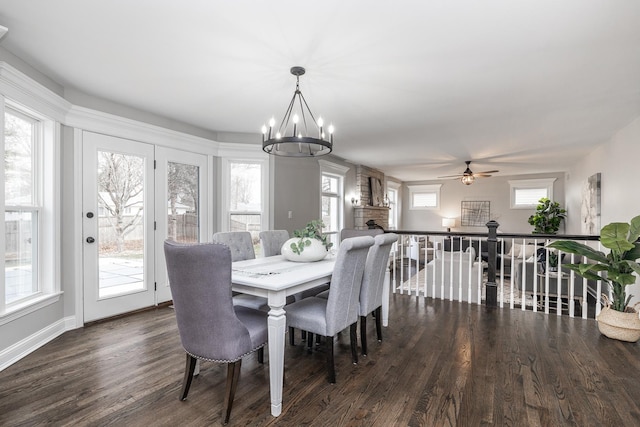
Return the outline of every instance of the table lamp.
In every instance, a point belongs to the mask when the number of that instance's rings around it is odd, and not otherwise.
[[[454,227],[455,225],[455,218],[442,218],[442,226],[447,228],[447,232],[451,232],[451,227]]]

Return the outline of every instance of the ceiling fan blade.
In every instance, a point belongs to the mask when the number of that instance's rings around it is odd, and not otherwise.
[[[477,173],[472,175],[476,178],[478,178],[491,177],[492,175],[491,174],[481,173]]]
[[[438,179],[455,178],[460,178],[464,176],[463,174],[457,174],[457,175],[439,176]]]
[[[499,170],[492,170],[488,171],[485,171],[477,173],[474,175],[485,174],[490,174],[499,172]]]

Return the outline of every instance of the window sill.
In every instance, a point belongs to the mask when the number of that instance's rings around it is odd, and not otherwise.
[[[4,312],[0,314],[0,326],[11,322],[23,316],[27,315],[59,301],[60,297],[64,292],[60,291],[55,293],[43,295],[11,306]]]

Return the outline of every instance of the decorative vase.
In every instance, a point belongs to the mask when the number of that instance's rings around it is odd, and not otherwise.
[[[599,331],[607,337],[623,341],[632,342],[637,342],[640,338],[640,318],[638,312],[621,312],[613,309],[606,305],[601,311],[597,318]]]
[[[286,241],[281,248],[281,253],[287,260],[297,262],[315,262],[324,259],[328,253],[327,249],[320,240],[311,238],[304,238],[311,241],[311,245],[305,246],[303,251],[299,254],[294,253],[291,247],[292,242],[298,243],[300,238],[295,237]]]

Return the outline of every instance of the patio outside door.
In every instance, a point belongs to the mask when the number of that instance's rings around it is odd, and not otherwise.
[[[88,132],[83,132],[83,191],[84,321],[91,321],[155,305],[154,269],[154,145]]]

